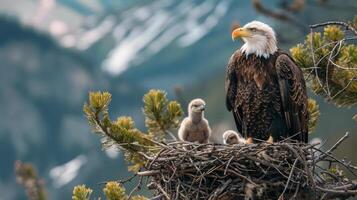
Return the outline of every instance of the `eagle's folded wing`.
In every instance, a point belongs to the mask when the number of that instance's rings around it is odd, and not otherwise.
[[[227,111],[231,111],[233,110],[236,96],[237,86],[237,80],[235,72],[235,54],[233,54],[230,59],[228,63],[226,74],[225,82],[226,100],[226,108],[229,110]]]
[[[242,133],[242,119],[236,104],[237,90],[237,79],[235,69],[236,71],[236,53],[231,56],[231,57],[228,63],[227,69],[225,82],[226,100],[226,107],[228,111],[232,111],[237,129],[238,131]]]
[[[275,64],[279,81],[280,92],[281,96],[283,110],[287,127],[289,130],[289,134],[287,136],[300,141],[307,142],[308,138],[308,123],[309,117],[307,107],[307,97],[305,81],[301,70],[289,56],[285,54],[281,54],[277,59]]]

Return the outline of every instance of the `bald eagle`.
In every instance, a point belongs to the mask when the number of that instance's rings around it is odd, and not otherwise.
[[[297,66],[292,58],[286,53],[278,49],[275,33],[271,27],[259,21],[253,21],[240,28],[234,29],[232,33],[232,39],[242,38],[244,45],[233,54],[230,59],[227,68],[225,85],[226,93],[226,108],[233,113],[234,118],[238,131],[242,133],[247,140],[247,143],[251,143],[255,140],[279,141],[285,138],[289,138],[306,143],[308,140],[308,120],[307,101],[306,84],[301,69]]]

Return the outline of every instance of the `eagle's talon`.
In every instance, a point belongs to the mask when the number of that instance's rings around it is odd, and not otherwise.
[[[273,137],[271,136],[269,136],[268,140],[266,142],[270,144],[273,144],[274,140],[273,142]]]
[[[246,141],[246,144],[253,144],[254,142],[253,143],[253,138],[252,137],[248,137]]]

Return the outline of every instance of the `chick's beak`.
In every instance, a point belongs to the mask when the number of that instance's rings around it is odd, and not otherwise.
[[[238,38],[247,37],[251,35],[251,34],[247,29],[243,28],[238,28],[233,31],[231,37],[232,35],[232,40],[234,41]]]
[[[200,106],[200,111],[204,111],[205,109],[205,105],[201,105],[203,106]]]

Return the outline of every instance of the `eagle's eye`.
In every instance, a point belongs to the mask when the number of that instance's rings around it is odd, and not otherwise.
[[[255,32],[258,30],[255,28],[249,28],[250,31]]]

